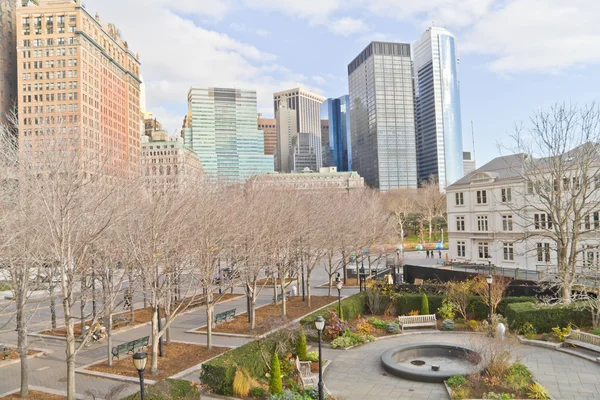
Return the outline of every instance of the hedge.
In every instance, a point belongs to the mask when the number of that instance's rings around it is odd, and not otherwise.
[[[342,312],[345,319],[352,320],[365,313],[366,301],[366,292],[359,292],[341,301]],[[310,314],[302,319],[299,323],[303,326],[314,330],[314,321],[319,315],[325,318],[328,318],[328,310],[338,311],[338,302],[328,307]]]
[[[485,299],[482,299],[478,296],[470,296],[469,300],[469,304],[467,310],[475,315],[477,319],[484,319],[488,318],[489,307],[488,306]],[[520,303],[527,302],[536,303],[538,302],[537,298],[533,297],[528,297],[507,297],[502,300],[499,304],[496,313],[506,316],[506,308],[509,304],[516,303]]]
[[[562,304],[550,305],[536,305],[530,302],[508,304],[506,308],[506,317],[510,328],[515,330],[519,329],[526,323],[531,323],[538,333],[550,333],[552,328],[557,326],[564,327],[570,323],[576,327],[586,327],[591,325],[592,317],[589,309],[587,309],[580,303],[573,303],[566,305]]]
[[[249,372],[250,376],[255,378],[264,377],[268,370],[267,366],[261,355],[260,349],[261,347],[264,354],[269,358],[275,351],[276,343],[281,342],[276,333],[271,336],[260,340],[260,347],[259,346],[259,341],[252,341],[238,348],[232,350],[202,365],[201,382],[206,385],[218,394],[229,395],[233,395],[233,381],[237,366],[244,368]]]
[[[416,310],[420,312],[421,310],[422,299],[423,295],[421,294],[405,294],[399,296],[396,300],[395,304],[395,308],[398,315],[408,315],[410,311]],[[428,298],[429,308],[430,312],[436,313],[438,309],[442,304],[443,300],[445,296],[439,295],[428,295],[427,298]]]

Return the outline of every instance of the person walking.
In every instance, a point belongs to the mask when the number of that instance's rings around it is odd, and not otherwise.
[[[439,250],[439,259],[443,258],[442,257],[442,252],[443,251]]]

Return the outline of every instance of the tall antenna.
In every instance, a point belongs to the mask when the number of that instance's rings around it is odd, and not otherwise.
[[[472,133],[472,158],[474,161],[476,160],[475,155],[475,145],[474,128],[474,122],[472,119],[471,123]]]

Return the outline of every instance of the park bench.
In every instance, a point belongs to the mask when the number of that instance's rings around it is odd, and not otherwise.
[[[112,348],[111,352],[113,357],[118,359],[123,354],[135,353],[136,349],[142,349],[149,345],[149,336],[141,338],[128,342],[124,343]]]
[[[582,332],[578,330],[572,330],[570,334],[565,337],[565,341],[564,343],[587,349],[596,352],[600,353],[600,336],[588,333]]]
[[[278,294],[277,297],[277,302],[281,302],[282,300],[282,294]],[[286,299],[288,299],[291,295],[291,291],[286,291]],[[275,297],[273,297],[273,302],[275,302]]]
[[[221,322],[224,322],[229,320],[235,317],[236,309],[232,309],[224,312],[219,313],[215,315],[213,321],[215,325]]]
[[[405,327],[421,327],[432,326],[435,328],[437,328],[436,314],[432,314],[430,315],[404,316],[399,316],[398,318],[400,327],[403,333]]]
[[[3,361],[4,360],[9,357],[9,356],[12,352],[12,349],[5,346],[3,346],[0,350],[0,358],[1,356]]]
[[[311,361],[300,361],[298,357],[296,358],[295,366],[299,373],[300,379],[301,377],[302,384],[305,388],[310,387],[314,387],[316,383],[316,377],[311,371]]]
[[[122,314],[121,315],[117,315],[112,317],[112,327],[116,329],[117,328],[122,325],[128,325],[131,321],[128,316],[129,315]],[[104,319],[100,321],[102,325],[107,326],[108,324],[108,319]]]

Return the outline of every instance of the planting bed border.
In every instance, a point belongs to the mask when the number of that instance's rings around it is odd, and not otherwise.
[[[35,391],[49,394],[58,396],[62,396],[67,397],[67,392],[63,391],[60,391],[39,386],[29,385],[29,391]],[[0,399],[13,394],[18,393],[21,389],[16,389],[0,394]],[[79,400],[82,400],[86,398],[84,395],[76,394],[76,398]],[[139,383],[139,378],[138,381]]]
[[[32,351],[36,351],[37,353],[26,356],[28,360],[45,356],[54,352],[53,350],[48,349],[36,348],[30,347],[29,350]],[[0,360],[0,368],[20,363],[20,358],[16,359],[10,360]],[[17,348],[12,346],[8,346],[7,347],[13,348]]]
[[[84,365],[75,369],[76,373],[109,379],[119,381],[130,383],[139,383],[139,377],[133,377],[90,370],[86,368],[103,363],[107,360],[103,359],[98,361]],[[164,379],[180,379],[190,374],[200,370],[202,368],[202,364],[211,361],[236,348],[236,346],[220,345],[216,347],[224,347],[229,349],[222,353],[208,359],[202,362]],[[198,343],[183,341],[171,341],[174,343],[187,344],[201,346],[204,344]],[[149,385],[153,385],[159,381],[157,381],[150,379],[144,379],[144,382]]]

